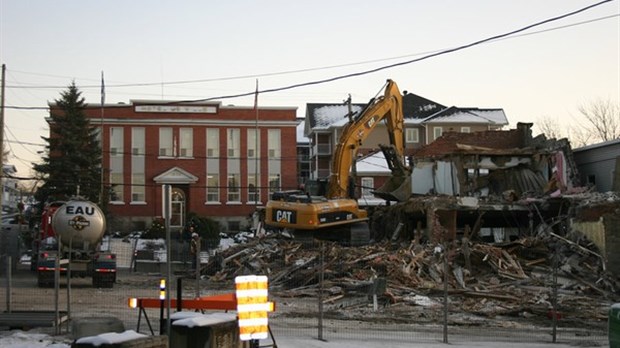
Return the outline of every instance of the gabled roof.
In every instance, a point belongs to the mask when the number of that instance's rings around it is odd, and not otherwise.
[[[424,119],[418,121],[417,123],[471,123],[492,124],[500,126],[508,125],[508,121],[503,109],[496,108],[494,109],[466,108],[461,108],[452,106],[427,117]]]
[[[503,109],[498,108],[486,109],[475,108],[473,107],[462,108],[454,106],[448,107],[412,93],[405,92],[402,98],[403,108],[404,124],[449,123],[490,124],[498,126],[507,126],[509,123]],[[323,131],[344,126],[348,121],[347,115],[348,111],[347,105],[341,104],[308,103],[306,106],[306,118],[305,122],[304,135],[307,136],[313,132]],[[352,111],[359,114],[366,106],[366,104],[352,104]]]
[[[359,177],[364,174],[368,175],[373,174],[382,174],[391,173],[391,170],[390,170],[384,155],[382,151],[378,151],[367,155],[356,160],[356,171]]]
[[[321,129],[326,130],[333,127],[340,127],[345,125],[348,121],[347,115],[348,113],[348,106],[344,104],[334,104],[312,103],[308,103],[306,106],[306,125],[305,134],[308,135],[311,130],[319,130]],[[363,104],[352,104],[351,109],[354,114],[359,113],[367,105]]]
[[[444,106],[431,100],[425,98],[412,93],[408,93],[405,91],[402,98],[404,119],[424,119],[442,110],[446,109],[446,106]]]
[[[301,122],[297,125],[296,130],[296,135],[297,143],[300,144],[306,144],[310,143],[310,139],[305,135],[305,122]]]
[[[195,183],[198,181],[198,177],[183,169],[178,167],[174,167],[162,173],[154,178],[153,180],[158,183],[179,184],[184,184]]]
[[[522,152],[525,146],[524,135],[522,131],[518,129],[513,129],[509,130],[490,130],[470,133],[452,132],[445,132],[438,138],[429,144],[417,149],[412,150],[415,158],[438,158],[461,152],[472,151],[482,153],[490,153],[494,152],[501,153],[505,153],[505,150],[510,150],[514,153]]]

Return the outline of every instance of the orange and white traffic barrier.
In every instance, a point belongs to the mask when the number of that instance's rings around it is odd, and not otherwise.
[[[273,310],[273,303],[268,301],[268,280],[266,276],[249,275],[235,277],[237,305],[237,312],[239,321],[240,339],[244,341],[259,339],[267,339],[269,334],[268,321],[268,312]]]

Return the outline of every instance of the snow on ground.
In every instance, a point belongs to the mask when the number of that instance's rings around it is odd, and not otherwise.
[[[44,333],[39,333],[34,330],[26,332],[19,330],[14,330],[12,331],[0,331],[0,348],[37,348],[41,347],[54,348],[70,348],[71,344],[71,340],[63,336],[57,337],[53,337]]]
[[[276,337],[277,346],[282,348],[295,347],[322,348],[370,348],[379,347],[383,348],[387,346],[394,348],[419,348],[423,347],[432,348],[444,348],[448,347],[471,348],[477,347],[484,348],[494,348],[498,347],[507,348],[574,348],[574,346],[558,343],[530,343],[508,342],[493,342],[489,341],[479,342],[459,342],[456,337],[448,344],[427,341],[421,342],[395,342],[378,339],[374,340],[370,339],[359,340],[345,339],[333,339],[329,341],[322,341],[315,338],[307,337]],[[0,331],[0,348],[70,348],[72,340],[66,336],[54,337],[34,330],[26,332],[17,330],[15,331]],[[261,343],[270,343],[266,341],[262,342]]]

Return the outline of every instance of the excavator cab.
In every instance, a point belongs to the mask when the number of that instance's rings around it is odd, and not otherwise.
[[[305,182],[304,189],[304,190],[308,195],[313,196],[325,196],[327,191],[327,187],[328,181],[325,179],[309,179]]]

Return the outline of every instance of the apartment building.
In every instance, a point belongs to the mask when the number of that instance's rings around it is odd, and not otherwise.
[[[418,149],[441,137],[444,132],[458,132],[467,133],[488,130],[498,130],[509,124],[503,109],[497,108],[484,109],[473,107],[448,107],[436,102],[405,91],[403,96],[404,138],[406,155],[410,156]],[[348,112],[358,113],[363,110],[365,104],[352,104],[350,108],[344,104],[311,103],[306,105],[306,114],[304,126],[304,135],[310,139],[310,178],[314,179],[330,177],[332,154],[338,142],[341,131],[348,121]],[[360,166],[357,172],[357,188],[356,195],[370,201],[372,190],[381,187],[389,177],[390,173],[384,158],[380,153],[379,144],[389,144],[389,139],[386,124],[379,124],[364,141],[358,153],[360,163],[366,162],[372,164]]]

